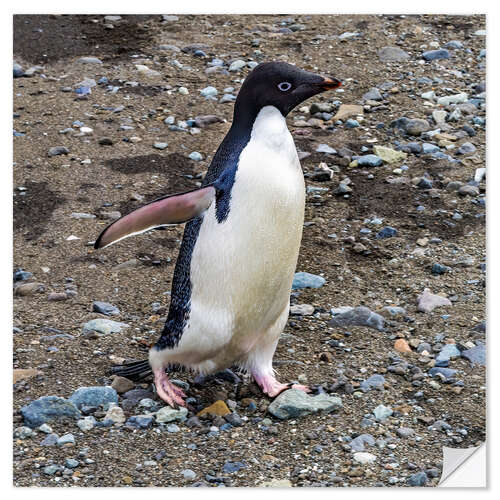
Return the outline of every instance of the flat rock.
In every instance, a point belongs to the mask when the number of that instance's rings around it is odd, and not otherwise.
[[[156,412],[155,417],[157,423],[163,423],[175,421],[181,421],[185,419],[188,413],[187,409],[183,407],[176,410],[168,406],[165,406]]]
[[[68,398],[77,408],[81,408],[82,405],[95,406],[104,405],[111,402],[114,403],[118,403],[118,394],[111,386],[93,386],[91,387],[82,387],[78,389]]]
[[[109,303],[100,301],[94,301],[93,304],[93,311],[96,312],[107,315],[119,315],[120,313],[119,309],[115,306]]]
[[[373,148],[374,153],[379,157],[386,163],[391,164],[398,163],[403,161],[407,158],[408,154],[404,152],[395,150],[391,148],[383,146],[375,145]]]
[[[340,398],[327,395],[328,394],[319,394],[315,396],[311,396],[303,391],[293,388],[283,392],[269,405],[268,410],[272,415],[280,419],[287,419],[300,417],[316,413],[320,411],[329,413],[342,407],[342,402]]]
[[[67,417],[76,419],[81,416],[80,412],[76,406],[69,400],[56,396],[44,396],[21,408],[20,410],[26,424],[27,425],[32,428],[37,427],[47,422]]]
[[[385,319],[380,315],[363,306],[358,306],[335,316],[329,323],[329,326],[335,327],[356,326],[364,326],[375,329],[379,331],[385,331]]]
[[[13,372],[13,382],[14,384],[20,381],[21,380],[26,380],[42,374],[44,374],[40,371],[35,369],[14,369]]]
[[[295,304],[297,305],[292,305],[290,308],[290,314],[293,315],[311,315],[313,314],[315,309],[313,305],[307,304]]]
[[[478,364],[482,366],[486,366],[486,348],[484,344],[480,344],[470,349],[461,352],[461,356],[469,360],[473,364]]]
[[[323,286],[326,282],[325,278],[320,276],[305,272],[299,272],[295,273],[292,285],[292,289],[313,288],[319,288]]]
[[[342,120],[343,121],[349,118],[354,116],[363,115],[363,106],[359,105],[342,104],[339,108],[337,112],[332,119],[334,122],[338,120]]]
[[[385,379],[383,375],[375,374],[367,379],[362,381],[360,385],[360,389],[364,392],[367,392],[373,389],[383,390],[384,388]]]
[[[417,309],[421,312],[428,313],[432,312],[435,308],[445,306],[451,306],[452,304],[450,300],[446,298],[439,295],[432,294],[429,289],[426,288],[422,294],[418,298],[418,304]]]
[[[203,415],[208,414],[216,415],[222,417],[231,413],[225,402],[221,400],[218,400],[211,405],[201,410],[197,415],[199,417]]]
[[[132,390],[135,386],[135,383],[127,378],[120,376],[115,376],[112,382],[111,386],[118,394],[122,394]]]
[[[376,456],[370,453],[366,452],[355,452],[353,456],[354,461],[355,461],[363,465],[369,464],[374,462],[377,458]]]
[[[386,46],[380,49],[378,53],[379,60],[383,62],[400,62],[408,60],[410,57],[410,55],[399,47]]]
[[[98,318],[89,321],[83,325],[83,333],[93,332],[97,332],[103,334],[120,333],[124,328],[128,328],[130,326],[127,324],[102,318]]]

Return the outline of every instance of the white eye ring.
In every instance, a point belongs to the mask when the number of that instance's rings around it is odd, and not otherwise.
[[[279,90],[282,91],[287,91],[292,87],[291,83],[287,82],[281,82],[278,86]]]

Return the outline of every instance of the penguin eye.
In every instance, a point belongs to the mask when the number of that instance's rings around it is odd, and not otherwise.
[[[291,83],[287,82],[281,82],[278,86],[279,90],[284,92],[289,90],[292,86]]]

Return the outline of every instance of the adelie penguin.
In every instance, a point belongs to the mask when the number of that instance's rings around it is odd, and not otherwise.
[[[103,248],[127,237],[164,225],[187,222],[174,273],[169,312],[162,334],[149,352],[149,361],[158,395],[171,406],[185,405],[183,391],[169,380],[166,370],[170,365],[179,365],[205,374],[220,371],[235,365],[248,371],[265,394],[274,397],[292,385],[276,380],[272,364],[279,337],[285,326],[289,312],[289,299],[301,241],[305,202],[304,178],[292,137],[287,127],[285,118],[294,107],[316,94],[339,87],[342,83],[334,78],[326,78],[283,62],[268,62],[256,66],[245,80],[236,99],[232,126],[216,151],[200,189],[161,198],[115,221],[102,232],[94,244],[96,249]],[[129,376],[147,369],[146,362],[139,362],[124,370]],[[308,387],[296,385],[292,387],[308,391]]]

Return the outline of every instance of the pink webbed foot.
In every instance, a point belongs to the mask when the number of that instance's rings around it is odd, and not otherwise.
[[[177,408],[179,406],[186,406],[184,399],[186,396],[181,388],[170,382],[164,370],[159,369],[154,371],[154,380],[157,393],[159,397],[173,408]]]
[[[272,376],[268,375],[263,376],[258,374],[252,373],[252,375],[256,382],[265,394],[273,398],[277,396],[282,392],[286,390],[291,388],[301,390],[305,392],[311,392],[310,388],[306,386],[298,384],[284,383],[280,383],[277,379]]]

